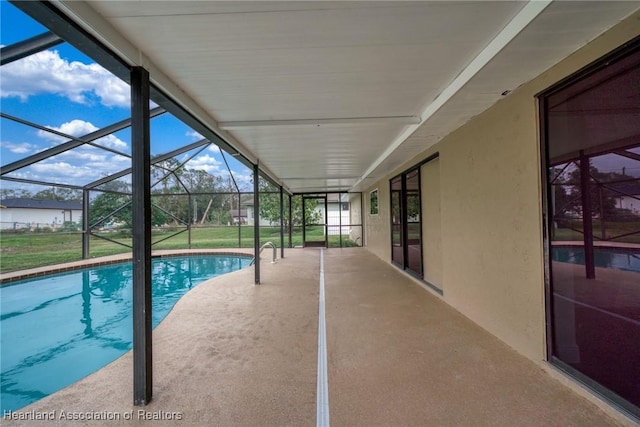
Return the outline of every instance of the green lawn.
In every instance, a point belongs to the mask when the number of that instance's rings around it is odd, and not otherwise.
[[[82,234],[70,232],[26,233],[21,234],[2,232],[0,236],[1,253],[0,258],[0,272],[4,273],[12,271],[79,260],[82,259]],[[218,248],[253,248],[253,226],[235,227],[220,226],[216,227],[192,228],[190,248],[195,249]],[[173,234],[183,229],[176,228],[167,230],[155,230],[152,235],[153,249],[189,249],[189,234],[185,231],[174,236]],[[130,248],[92,236],[90,242],[90,257],[97,257],[130,252]],[[280,229],[276,227],[260,227],[260,244],[270,241],[280,248]],[[132,239],[120,232],[104,232],[100,235],[127,245],[131,245]],[[307,232],[307,240],[323,240],[323,227],[311,227]],[[302,246],[302,228],[294,227],[292,238],[292,246]],[[329,247],[340,247],[339,235],[329,236]],[[350,241],[347,235],[342,235],[343,246],[357,246]],[[285,233],[285,248],[289,244],[288,233]]]
[[[631,222],[611,222],[607,221],[604,225],[604,235],[605,239],[610,239],[613,237],[635,232],[637,233],[614,239],[615,242],[628,243],[640,243],[640,227],[637,221]],[[559,228],[554,230],[553,240],[568,241],[579,241],[583,240],[583,234],[573,229],[582,230],[582,225],[580,221],[573,221],[572,226],[574,229],[568,228]],[[598,219],[593,219],[593,233],[595,241],[602,240],[603,235],[602,230],[602,224]]]

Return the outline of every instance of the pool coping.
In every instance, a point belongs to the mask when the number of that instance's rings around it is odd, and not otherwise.
[[[133,258],[131,253],[119,254],[99,257],[65,263],[39,267],[0,274],[0,286],[8,284],[16,281],[38,277],[56,273],[66,272],[88,267],[100,266],[129,261]],[[171,250],[160,250],[152,251],[152,258],[165,257],[173,257],[185,255],[221,255],[242,256],[253,257],[253,249],[245,249],[239,248],[227,249],[193,249]]]

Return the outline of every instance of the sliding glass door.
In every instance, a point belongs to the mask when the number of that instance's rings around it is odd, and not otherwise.
[[[423,277],[422,258],[422,236],[420,185],[420,174],[419,167],[393,178],[390,182],[391,192],[391,241],[392,261],[400,267],[421,278]]]
[[[405,183],[406,213],[406,250],[407,258],[406,267],[415,274],[421,278],[423,277],[422,264],[422,249],[421,236],[422,232],[421,217],[420,186],[420,174],[418,168],[406,174],[405,179]]]
[[[547,300],[549,331],[549,360],[636,415],[640,417],[640,107],[640,43],[636,43],[635,51],[604,60],[592,71],[578,76],[556,88],[552,88],[541,96],[542,134],[545,138],[546,186],[547,265],[549,272]]]
[[[404,249],[403,226],[402,191],[402,177],[400,176],[391,180],[391,242],[392,262],[393,262],[404,269]]]

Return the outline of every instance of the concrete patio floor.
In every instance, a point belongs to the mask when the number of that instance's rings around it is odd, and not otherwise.
[[[527,360],[417,284],[414,280],[362,248],[324,249],[330,421],[335,426],[618,426],[622,420],[613,418],[548,374],[541,366]],[[154,390],[152,403],[145,407],[132,406],[132,361],[131,352],[84,379],[19,411],[32,417],[45,414],[53,415],[46,425],[312,426],[316,423],[317,344],[320,249],[286,249],[285,258],[272,265],[264,255],[261,265],[262,285],[253,286],[253,267],[208,281],[186,294],[153,333]],[[2,426],[42,426],[42,420],[12,420],[4,418]],[[87,416],[106,418],[101,420],[67,419]]]

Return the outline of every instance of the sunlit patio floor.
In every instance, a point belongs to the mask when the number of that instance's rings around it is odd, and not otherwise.
[[[324,249],[330,423],[335,426],[607,426],[620,425],[601,410],[438,299],[406,275],[362,248]],[[320,248],[286,250],[285,258],[272,265],[265,251],[261,265],[262,284],[255,287],[253,267],[210,280],[185,295],[153,333],[153,400],[145,407],[132,406],[132,359],[131,352],[94,374],[21,410],[31,416],[55,412],[53,419],[45,425],[311,426],[316,424],[316,398]],[[41,420],[4,420],[2,426],[43,425]],[[106,418],[96,421],[63,419],[71,417],[85,418]]]

